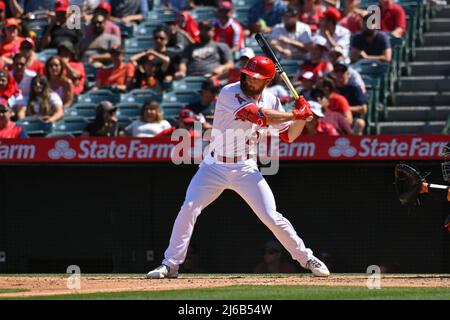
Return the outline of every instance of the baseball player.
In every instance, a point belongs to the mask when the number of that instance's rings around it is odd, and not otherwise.
[[[271,59],[261,56],[256,56],[249,60],[241,71],[241,81],[226,85],[219,94],[214,116],[209,155],[204,158],[189,185],[184,202],[174,224],[169,245],[164,255],[162,265],[147,274],[147,278],[155,279],[166,278],[176,278],[178,274],[178,266],[184,262],[196,220],[204,208],[214,201],[226,189],[234,190],[247,202],[257,216],[270,230],[291,255],[293,259],[298,261],[303,268],[308,269],[316,276],[325,277],[331,275],[325,264],[314,256],[312,251],[306,247],[303,241],[297,234],[292,225],[281,213],[277,212],[274,196],[266,181],[258,169],[255,148],[257,144],[258,131],[269,126],[278,129],[280,139],[290,143],[300,135],[307,119],[313,115],[309,105],[302,96],[295,101],[295,109],[291,112],[285,112],[279,100],[266,88],[275,76],[275,66]],[[230,129],[232,133],[237,131],[246,137],[246,143],[238,143],[233,139],[227,139]]]

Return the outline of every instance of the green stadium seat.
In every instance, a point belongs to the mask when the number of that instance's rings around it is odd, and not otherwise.
[[[147,17],[146,16],[146,21],[156,21],[162,23],[168,22],[175,21],[178,15],[178,11],[176,9],[170,8],[160,7],[158,8],[154,8],[153,10],[149,11]]]
[[[281,60],[280,62],[284,70],[288,76],[290,78],[294,77],[297,73],[299,68],[299,61],[297,60],[283,59],[285,60]]]
[[[232,17],[238,21],[242,26],[248,28],[249,26],[249,12],[251,7],[249,6],[242,6],[244,7],[240,7],[234,8]]]
[[[119,117],[118,118],[118,123],[125,128],[134,120],[130,118],[125,116],[121,116]]]
[[[189,90],[196,91],[200,91],[202,83],[206,80],[206,78],[201,76],[189,76],[180,80],[174,81],[172,86],[172,90],[175,91]]]
[[[55,123],[54,125],[53,132],[56,133],[69,133],[75,136],[79,136],[89,123],[89,122],[86,118],[78,116],[74,116],[72,117],[68,117]]]
[[[118,102],[119,102],[120,96],[107,89],[100,89],[96,90],[90,91],[78,97],[78,102],[99,104],[102,101],[109,101],[114,104]]]
[[[85,103],[79,102],[74,104],[69,108],[64,111],[64,116],[67,117],[72,117],[76,116],[83,117],[87,119],[94,119],[96,115],[97,104],[93,103]]]
[[[140,36],[132,38],[127,39],[126,38],[124,42],[125,44],[125,50],[128,51],[132,50],[143,51],[148,50],[148,49],[153,47],[154,44],[153,37],[150,32],[150,36]]]
[[[135,25],[133,24],[128,24],[121,22],[116,22],[120,29],[122,38],[125,39],[131,38],[134,37],[135,27]]]
[[[49,138],[75,138],[75,135],[72,134],[67,132],[53,132],[48,134],[44,137]]]
[[[211,6],[205,6],[201,7],[197,7],[193,9],[190,11],[194,19],[198,22],[202,21],[203,20],[208,20],[215,19],[217,15],[216,14],[216,8]]]
[[[163,102],[177,102],[184,103],[184,105],[200,101],[200,94],[196,92],[190,91],[173,91],[165,94],[164,94],[163,98]]]
[[[53,130],[53,123],[50,123],[42,121],[39,117],[35,116],[30,116],[18,121],[17,120],[17,124],[24,128],[30,137],[43,137],[45,136]]]
[[[136,118],[140,116],[142,105],[138,103],[120,103],[116,105],[118,109],[117,112],[117,116],[123,116],[131,118]]]
[[[154,91],[150,89],[135,89],[127,93],[123,94],[122,94],[120,98],[120,102],[135,103],[142,104],[148,101],[154,101],[161,102],[162,98],[161,94],[157,93]]]
[[[184,103],[176,102],[163,102],[160,107],[166,120],[171,119],[175,119],[179,116],[179,112],[185,105]]]
[[[51,48],[47,49],[46,49],[38,53],[37,52],[37,56],[38,60],[44,63],[48,60],[47,59],[53,56],[57,55],[57,49]]]

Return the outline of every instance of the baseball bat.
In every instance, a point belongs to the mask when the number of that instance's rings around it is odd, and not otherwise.
[[[283,68],[267,39],[260,33],[255,33],[255,40],[256,40],[266,56],[274,62],[276,71],[280,76],[291,92],[296,99],[300,96],[295,89],[286,73]],[[308,116],[307,121],[311,121],[313,118]]]

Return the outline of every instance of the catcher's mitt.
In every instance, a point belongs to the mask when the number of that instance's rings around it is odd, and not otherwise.
[[[418,197],[422,187],[422,183],[426,182],[425,177],[421,174],[419,170],[409,165],[402,163],[398,163],[395,168],[395,185],[398,197],[402,205],[415,206],[420,204]]]

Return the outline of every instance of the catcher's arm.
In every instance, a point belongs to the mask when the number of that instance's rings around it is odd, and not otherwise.
[[[450,203],[450,186],[441,185],[433,184],[425,182],[422,182],[420,193],[425,193],[442,194]]]

